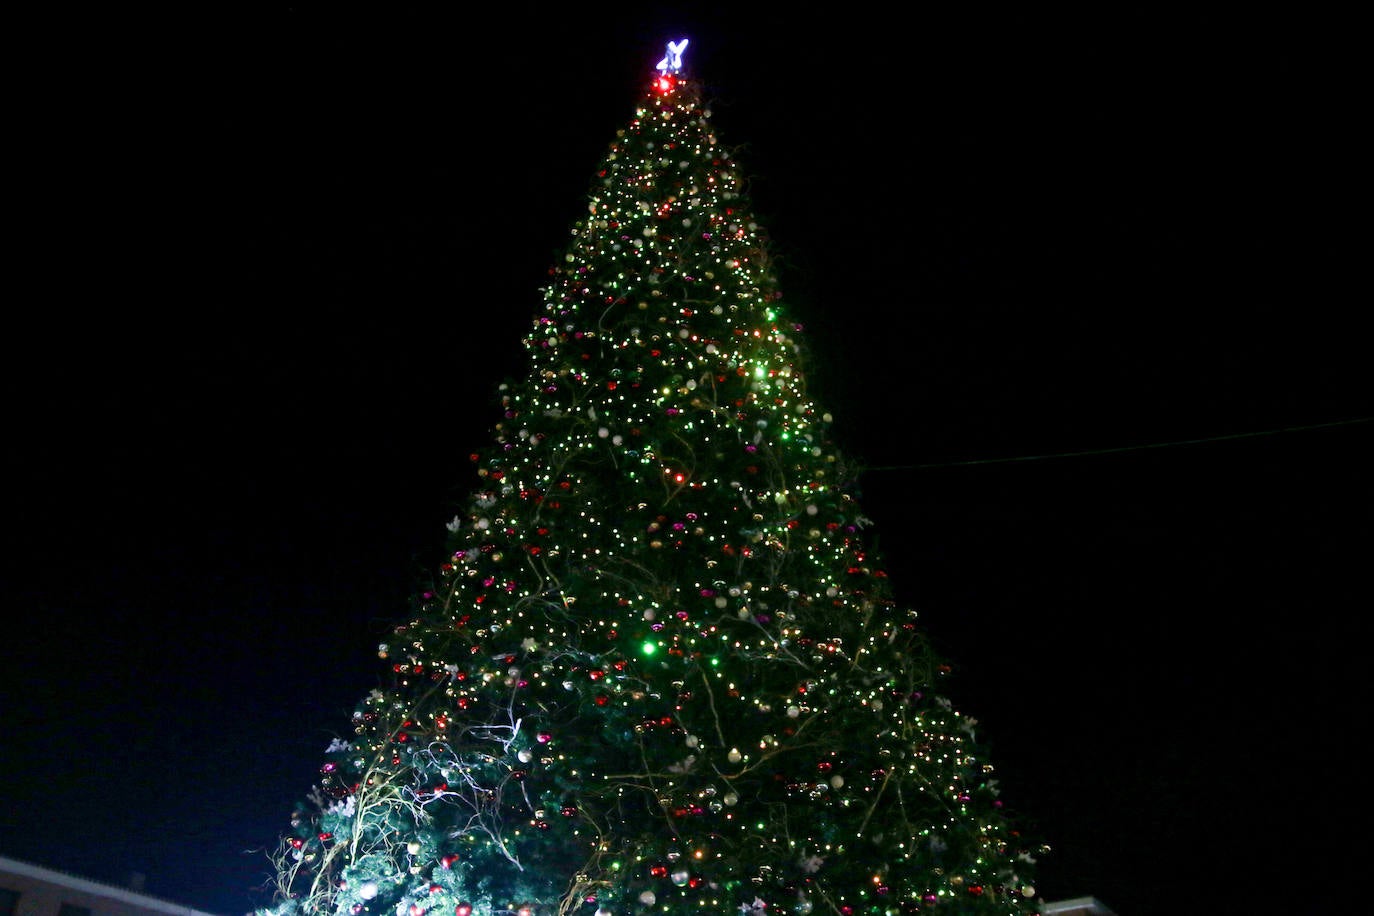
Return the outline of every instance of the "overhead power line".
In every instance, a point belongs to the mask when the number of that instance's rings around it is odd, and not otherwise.
[[[865,471],[918,470],[1056,459],[1091,456],[1157,449],[1231,440],[1269,436],[1285,433],[1306,431],[1374,422],[1374,416],[1300,426],[1292,426],[1217,436],[1150,443],[1126,446],[1052,453],[907,465],[893,465],[869,467]]]

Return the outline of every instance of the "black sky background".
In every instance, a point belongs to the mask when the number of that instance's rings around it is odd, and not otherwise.
[[[793,316],[807,326],[813,392],[835,415],[839,443],[866,468],[861,495],[897,590],[958,669],[952,692],[990,741],[1008,805],[1053,847],[1037,884],[1048,899],[1095,895],[1119,912],[1317,912],[1363,887],[1370,497],[1369,392],[1365,281],[1353,288],[1355,119],[1340,99],[1351,63],[1335,45],[1343,23],[1129,12],[1050,16],[997,10],[885,13],[861,4],[809,14],[790,7],[489,9],[468,13],[304,6],[17,22],[12,35],[33,58],[11,113],[11,279],[4,355],[5,560],[0,671],[0,854],[118,884],[141,871],[151,893],[227,916],[252,908],[270,847],[315,777],[320,753],[382,671],[374,649],[444,545],[443,525],[475,481],[466,455],[488,441],[495,384],[523,369],[519,341],[607,144],[627,120],[666,39],[689,36],[688,67],[707,84],[721,138],[740,152]],[[1215,441],[1059,458],[965,463],[1188,441]]]

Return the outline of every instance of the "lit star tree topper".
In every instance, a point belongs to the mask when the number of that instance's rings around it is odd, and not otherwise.
[[[676,42],[668,41],[667,46],[667,52],[665,56],[657,65],[657,69],[669,73],[675,73],[680,72],[683,66],[682,59],[682,53],[688,44],[688,39],[684,38]]]

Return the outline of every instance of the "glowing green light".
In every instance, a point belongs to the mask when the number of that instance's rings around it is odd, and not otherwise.
[[[657,647],[653,642],[645,641],[641,647],[641,651],[644,655],[649,656],[653,655],[657,651]]]

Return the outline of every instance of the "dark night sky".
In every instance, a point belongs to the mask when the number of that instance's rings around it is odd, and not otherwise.
[[[1334,423],[1372,416],[1366,344],[1344,267],[1355,255],[1337,217],[1352,207],[1353,112],[1340,105],[1342,23],[980,13],[806,15],[786,8],[675,15],[596,4],[596,13],[483,10],[491,21],[406,12],[323,12],[306,4],[270,11],[24,23],[11,37],[34,54],[10,129],[13,263],[4,351],[5,559],[0,674],[0,854],[116,883],[143,871],[149,892],[228,916],[248,910],[270,846],[313,781],[322,750],[381,672],[374,647],[443,546],[443,523],[474,481],[466,454],[487,441],[495,384],[523,367],[518,342],[599,160],[669,38],[689,36],[688,66],[707,83],[723,140],[739,148],[794,317],[808,326],[814,394],[836,414],[839,443],[866,467],[862,496],[896,587],[959,670],[953,694],[984,725],[1010,806],[1053,846],[1038,884],[1048,899],[1095,895],[1125,916],[1170,912],[1307,912],[1362,885],[1363,754],[1370,519],[1370,423],[1134,451],[975,465],[958,462],[1128,447]]]

